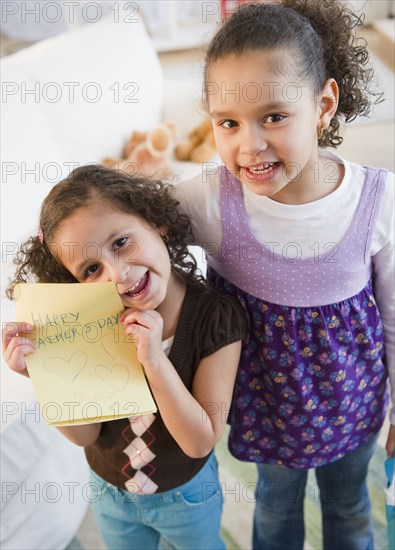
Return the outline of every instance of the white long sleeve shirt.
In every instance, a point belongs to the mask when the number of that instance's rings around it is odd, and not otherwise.
[[[327,244],[339,242],[347,231],[353,219],[360,197],[365,178],[366,170],[362,166],[345,160],[331,152],[320,150],[320,156],[324,159],[334,160],[344,165],[344,178],[336,190],[324,198],[310,203],[299,205],[282,204],[264,196],[257,195],[243,185],[243,191],[245,206],[252,231],[260,242],[273,243],[277,252],[283,250],[295,250],[288,245],[295,242],[302,257],[309,257],[328,251]],[[392,391],[392,408],[390,416],[391,424],[395,425],[395,314],[394,249],[395,232],[394,219],[394,173],[388,172],[383,199],[377,223],[372,237],[371,252],[374,276],[374,289],[384,328],[386,356],[386,360]],[[219,171],[214,164],[208,163],[201,173],[189,180],[176,184],[175,193],[181,204],[181,208],[191,219],[196,244],[211,253],[220,247],[222,237],[221,216],[219,193]]]

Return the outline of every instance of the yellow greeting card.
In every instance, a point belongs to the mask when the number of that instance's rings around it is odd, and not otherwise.
[[[140,363],[137,358],[135,341],[138,335],[126,335],[122,325],[118,322],[123,306],[114,283],[100,283],[52,284],[32,283],[20,284],[15,288],[17,320],[34,325],[35,329],[31,337],[39,347],[33,354],[26,356],[26,363],[40,406],[44,421],[49,425],[66,426],[113,420],[157,411]]]

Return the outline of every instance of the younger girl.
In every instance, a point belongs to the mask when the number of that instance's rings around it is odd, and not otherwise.
[[[129,550],[133,548],[223,549],[224,545],[219,535],[222,503],[213,448],[223,432],[237,368],[245,322],[243,313],[235,302],[207,288],[197,277],[195,263],[188,255],[186,243],[190,233],[189,220],[176,212],[177,202],[170,196],[168,186],[92,165],[78,168],[52,189],[42,205],[39,234],[23,244],[16,260],[18,267],[15,280],[8,291],[12,297],[14,283],[26,281],[33,275],[38,282],[115,282],[125,310],[120,319],[128,333],[136,334],[138,358],[142,364],[159,412],[129,419],[59,429],[74,443],[84,446],[95,484],[100,486],[100,497],[94,506],[102,536],[108,548]],[[17,335],[26,326],[23,322],[11,329],[11,324],[3,329],[3,353],[11,369],[26,374],[25,355],[34,352],[35,344]],[[83,252],[94,242],[101,247],[97,260],[89,260]]]
[[[258,550],[303,549],[303,501],[308,469],[315,468],[323,513],[324,547],[328,550],[365,550],[373,547],[366,479],[368,464],[385,415],[387,374],[394,392],[394,176],[383,170],[359,166],[322,149],[340,144],[339,128],[342,120],[349,121],[369,111],[371,70],[364,67],[368,57],[366,48],[353,38],[352,31],[359,19],[336,0],[285,0],[281,3],[259,3],[243,6],[226,21],[211,42],[206,55],[205,90],[218,150],[224,164],[218,170],[209,164],[204,175],[176,187],[177,198],[192,221],[195,241],[207,251],[208,277],[221,292],[237,297],[247,313],[250,331],[242,353],[231,414],[230,450],[237,459],[258,463],[259,479],[257,488],[253,547]],[[395,448],[395,414],[393,410],[386,451],[393,456]]]

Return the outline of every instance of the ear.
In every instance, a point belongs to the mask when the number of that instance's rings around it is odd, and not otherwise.
[[[161,226],[163,225],[157,227],[159,233],[161,237],[163,237],[167,236],[168,230],[169,229],[165,226]]]
[[[323,91],[321,92],[318,104],[319,124],[320,127],[328,128],[331,120],[336,113],[339,101],[339,91],[338,86],[335,80],[331,78],[326,81],[323,88]]]

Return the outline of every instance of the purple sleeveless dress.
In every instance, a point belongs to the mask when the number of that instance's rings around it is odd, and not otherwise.
[[[286,253],[279,254],[270,243],[260,243],[249,228],[240,182],[222,166],[220,191],[222,215],[222,243],[219,251],[208,256],[208,278],[219,291],[236,297],[244,307],[249,323],[249,331],[242,353],[229,421],[231,425],[229,448],[232,454],[240,460],[260,462],[300,469],[321,466],[339,459],[360,446],[382,426],[387,404],[387,372],[384,362],[384,336],[379,312],[374,298],[370,252],[371,239],[384,189],[385,171],[369,168],[357,210],[348,231],[339,243],[329,243],[323,254],[303,259],[298,252],[298,243],[287,243]]]

